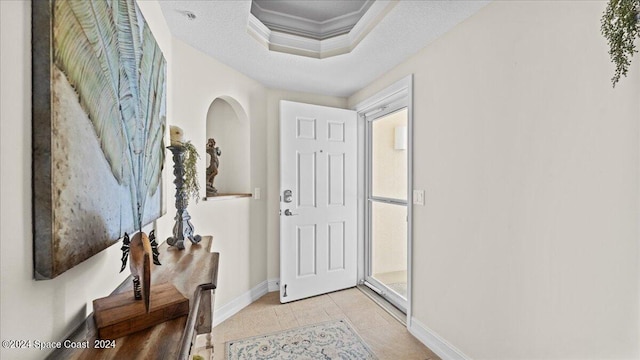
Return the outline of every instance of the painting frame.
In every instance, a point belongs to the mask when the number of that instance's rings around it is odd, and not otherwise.
[[[34,279],[39,280],[52,279],[116,243],[126,233],[134,233],[166,213],[165,198],[162,181],[166,119],[166,61],[141,12],[134,0],[75,2],[60,0],[39,0],[32,2],[32,199]],[[98,67],[105,57],[91,56],[91,51],[102,54],[109,52],[114,54],[112,62],[117,64],[112,96],[108,96],[104,90],[109,84],[93,74],[109,76],[109,72]],[[113,30],[105,38],[103,47],[95,50],[88,29],[93,25]],[[59,20],[76,15],[80,30]],[[89,6],[94,19],[81,13],[84,6]],[[109,99],[117,104],[107,107]],[[73,38],[66,42],[64,36]]]

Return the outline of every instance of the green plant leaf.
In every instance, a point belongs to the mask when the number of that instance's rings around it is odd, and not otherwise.
[[[634,54],[638,52],[635,45],[635,40],[640,36],[640,23],[638,20],[638,11],[640,11],[640,0],[609,0],[607,7],[601,20],[601,31],[603,35],[607,40],[610,49],[609,53],[612,61],[615,65],[615,72],[612,81],[614,88],[621,76],[626,76]]]
[[[186,194],[187,199],[191,198],[198,202],[199,198],[199,186],[197,174],[197,161],[200,157],[195,146],[190,142],[184,144],[186,151],[186,155],[184,165],[184,190]]]

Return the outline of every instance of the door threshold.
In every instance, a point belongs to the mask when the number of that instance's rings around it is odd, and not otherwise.
[[[395,319],[406,327],[406,314],[405,314],[392,304],[377,293],[365,285],[357,285],[356,287]]]

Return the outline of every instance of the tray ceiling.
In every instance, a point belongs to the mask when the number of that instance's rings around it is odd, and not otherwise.
[[[320,59],[271,51],[256,40],[247,29],[252,5],[251,0],[227,1],[164,0],[159,2],[171,33],[177,38],[212,57],[271,88],[345,97],[351,95],[405,60],[485,6],[490,1],[398,1],[368,33],[350,53]],[[296,7],[298,1],[272,1],[279,6],[287,6],[289,15],[310,18],[309,10]],[[327,6],[324,12],[317,9],[313,11],[316,20],[336,18],[335,6]],[[315,6],[330,5],[332,1],[307,1]],[[391,2],[378,0],[369,7],[376,3],[387,4]],[[343,8],[341,12],[350,13],[351,9]]]
[[[373,0],[361,0],[341,1],[332,0],[316,1],[282,0],[278,1],[270,0],[252,0],[251,13],[268,28],[273,31],[279,31],[294,35],[320,40],[348,33],[363,16],[373,3]]]

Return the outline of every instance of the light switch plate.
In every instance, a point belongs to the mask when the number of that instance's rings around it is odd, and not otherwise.
[[[425,191],[423,190],[413,190],[413,204],[417,205],[421,205],[424,206],[425,202]]]

